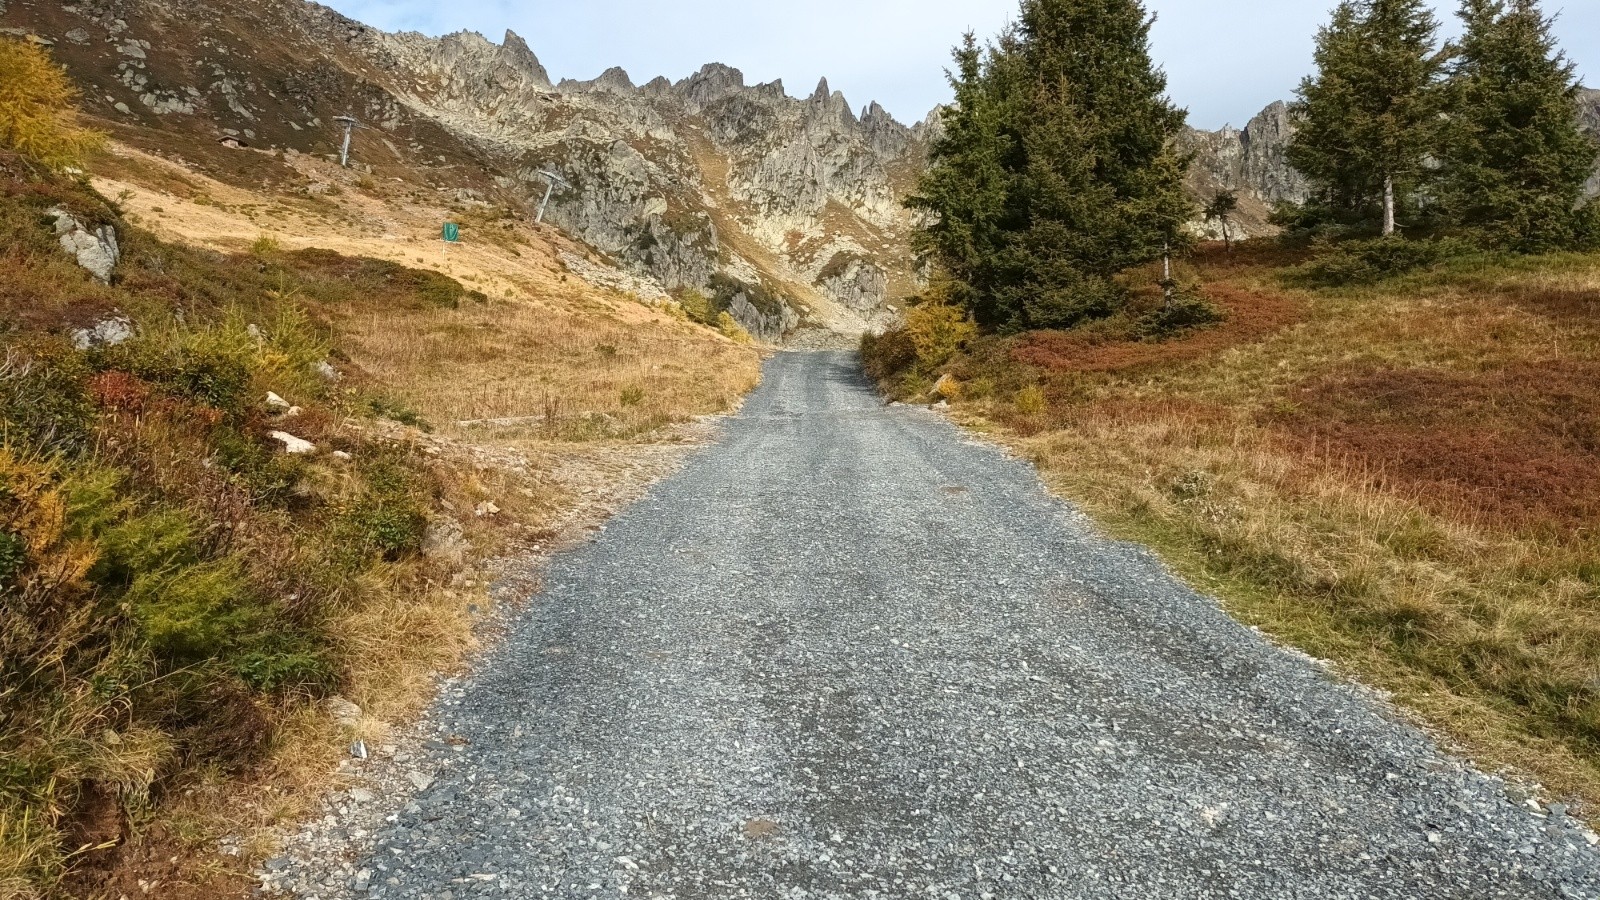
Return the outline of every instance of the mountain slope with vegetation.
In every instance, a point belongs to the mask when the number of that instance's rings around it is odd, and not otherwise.
[[[677,314],[568,275],[559,260],[586,252],[554,234],[482,220],[476,233],[496,238],[450,258],[461,279],[414,264],[390,246],[387,259],[256,238],[249,216],[287,202],[275,215],[318,219],[328,243],[377,250],[330,207],[246,193],[122,146],[100,151],[63,106],[72,91],[38,48],[0,38],[0,72],[25,74],[0,86],[0,579],[0,897],[157,893],[165,897],[242,895],[271,829],[302,815],[357,737],[373,744],[430,695],[436,673],[459,665],[494,603],[481,572],[493,557],[521,558],[569,538],[669,462],[694,417],[728,410],[757,379],[758,352]],[[181,211],[197,245],[163,239],[162,203]],[[398,217],[419,213],[395,200],[368,200]],[[109,199],[69,165],[96,171]],[[218,856],[223,837],[237,856]]]
[[[315,3],[167,0],[67,5],[41,0],[11,0],[0,13],[0,28],[49,42],[83,91],[85,112],[120,142],[173,159],[238,188],[317,193],[328,187],[296,170],[294,156],[335,157],[343,135],[335,117],[352,114],[363,123],[351,140],[356,166],[376,184],[399,178],[412,189],[452,203],[489,202],[531,219],[547,188],[544,171],[564,178],[551,200],[548,220],[666,292],[696,291],[761,339],[780,340],[802,321],[857,333],[915,287],[916,275],[904,250],[912,219],[899,203],[914,180],[932,123],[908,128],[873,103],[857,112],[823,81],[810,96],[790,97],[781,83],[747,85],[741,72],[715,63],[674,84],[660,78],[636,87],[626,72],[614,69],[591,81],[554,83],[525,41],[510,32],[497,44],[471,32],[434,37],[380,32]]]

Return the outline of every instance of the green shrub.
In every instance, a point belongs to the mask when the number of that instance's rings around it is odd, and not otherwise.
[[[959,306],[941,301],[929,300],[911,307],[905,314],[905,331],[914,349],[917,363],[925,373],[940,366],[977,335],[977,327],[967,312]]]
[[[1222,322],[1227,314],[1199,293],[1184,291],[1176,294],[1171,303],[1166,304],[1139,318],[1134,325],[1134,334],[1142,340],[1158,341]]]
[[[365,481],[363,491],[343,512],[337,530],[342,534],[346,549],[344,565],[357,568],[374,554],[390,562],[420,551],[427,523],[427,505],[430,500],[429,491],[420,474],[408,467],[405,458],[397,451],[372,455],[363,459],[359,470]]]
[[[1370,284],[1432,266],[1448,258],[1471,252],[1470,246],[1454,239],[1412,240],[1400,237],[1388,237],[1345,241],[1337,244],[1323,244],[1317,258],[1295,270],[1291,280],[1310,286],[1325,287]]]
[[[366,405],[373,415],[416,428],[426,433],[431,433],[433,427],[422,416],[402,400],[386,395],[367,397]]]
[[[717,314],[723,310],[716,307],[710,298],[700,291],[692,288],[685,288],[679,292],[677,299],[681,307],[690,320],[703,325],[715,325]]]
[[[95,411],[86,387],[89,370],[80,355],[58,345],[45,345],[30,353],[0,351],[0,422],[0,438],[10,443],[37,448],[42,452],[79,450],[87,444]]]

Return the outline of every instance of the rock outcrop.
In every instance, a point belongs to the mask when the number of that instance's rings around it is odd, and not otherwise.
[[[96,226],[87,225],[64,208],[56,207],[48,211],[54,219],[55,230],[63,250],[72,257],[97,280],[104,284],[109,284],[116,266],[120,259],[120,249],[114,227],[108,224]]]

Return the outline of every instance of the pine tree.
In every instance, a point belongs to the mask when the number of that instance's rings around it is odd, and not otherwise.
[[[1370,221],[1376,213],[1384,236],[1396,231],[1397,209],[1413,200],[1427,173],[1426,160],[1440,145],[1441,75],[1446,60],[1435,40],[1439,24],[1422,0],[1343,0],[1316,39],[1317,74],[1302,81],[1292,111],[1298,128],[1288,150],[1289,162],[1318,188],[1318,200],[1346,218]]]
[[[1010,328],[1064,327],[1115,310],[1123,297],[1116,273],[1159,257],[1165,244],[1182,240],[1180,228],[1193,210],[1181,183],[1187,160],[1172,147],[1185,115],[1165,97],[1165,76],[1150,62],[1148,37],[1151,20],[1138,0],[1024,0],[1018,21],[985,54],[971,39],[957,51],[956,103],[949,111],[946,136],[934,148],[930,169],[911,204],[934,217],[920,242],[961,286],[955,293],[982,324]]]
[[[1575,67],[1556,49],[1550,22],[1534,0],[1464,0],[1458,14],[1467,26],[1453,68],[1449,89],[1452,128],[1441,154],[1445,204],[1455,222],[1478,231],[1495,243],[1524,253],[1570,247],[1580,238],[1578,205],[1600,149],[1579,127]]]

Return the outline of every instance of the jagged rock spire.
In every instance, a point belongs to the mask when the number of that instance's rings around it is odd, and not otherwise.
[[[525,41],[513,31],[508,29],[505,34],[502,44],[501,55],[506,62],[521,71],[533,85],[549,90],[552,86],[548,72]]]

